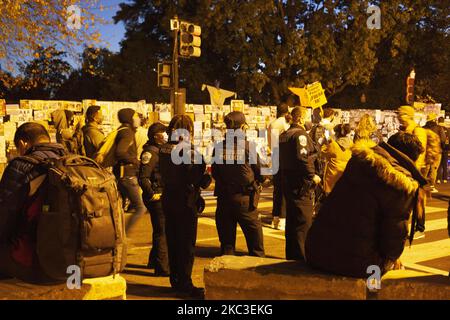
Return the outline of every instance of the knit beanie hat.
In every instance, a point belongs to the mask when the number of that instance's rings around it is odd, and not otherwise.
[[[124,109],[119,110],[118,114],[118,118],[121,124],[128,124],[133,125],[133,117],[136,111],[130,108],[126,108]]]

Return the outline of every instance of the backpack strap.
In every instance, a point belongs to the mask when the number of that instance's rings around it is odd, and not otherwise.
[[[43,161],[44,163],[44,159],[37,156],[33,156],[25,155],[24,156],[20,156],[15,158],[14,160],[21,160],[28,163],[35,165],[40,165]]]

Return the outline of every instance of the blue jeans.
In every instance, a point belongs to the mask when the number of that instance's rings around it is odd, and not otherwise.
[[[143,202],[140,192],[140,188],[138,182],[137,176],[131,176],[129,177],[123,177],[119,179],[118,184],[119,189],[122,195],[127,196],[130,200],[131,204],[136,210],[136,211],[131,218],[128,223],[126,227],[126,232],[128,232],[134,225],[137,221],[147,210]]]

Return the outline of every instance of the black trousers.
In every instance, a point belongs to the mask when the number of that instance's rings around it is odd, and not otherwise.
[[[281,173],[279,172],[273,176],[273,203],[272,216],[276,217],[285,218],[286,218],[286,204],[282,189],[282,186]]]
[[[305,244],[307,233],[312,223],[312,219],[314,211],[314,193],[313,189],[301,196],[298,195],[298,186],[295,188],[295,181],[289,181],[287,177],[283,177],[283,189],[286,200],[286,224],[285,228],[286,248],[286,260],[305,260]]]
[[[259,219],[257,210],[249,212],[249,195],[237,194],[233,195],[220,195],[217,200],[216,219],[216,224],[221,245],[221,255],[235,255],[236,231],[238,222],[246,239],[249,255],[253,256],[264,257],[265,255],[264,251],[262,225]]]
[[[448,180],[448,151],[443,151],[441,160],[440,165],[438,169],[437,179],[440,180]]]
[[[198,221],[196,212],[187,206],[187,197],[182,195],[178,192],[170,191],[164,191],[162,198],[163,209],[165,216],[165,228],[168,248],[168,252],[170,273],[170,280],[172,288],[179,290],[189,290],[193,285],[191,277],[193,268],[195,252],[195,247],[197,232],[197,225]]]
[[[153,231],[152,236],[152,248],[149,255],[148,265],[155,269],[155,272],[162,273],[169,273],[169,263],[167,243],[165,227],[165,217],[161,201],[145,201],[145,204],[150,214],[152,227]]]

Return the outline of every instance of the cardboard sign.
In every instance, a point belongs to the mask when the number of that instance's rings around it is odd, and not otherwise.
[[[244,100],[231,100],[231,111],[245,112],[244,111]]]
[[[197,114],[203,114],[204,110],[204,109],[203,105],[194,105],[193,108],[194,113]]]
[[[300,105],[306,107],[307,107],[311,106],[308,94],[306,88],[302,88],[290,87],[289,90],[300,98]]]
[[[307,86],[306,90],[310,104],[310,105],[313,109],[318,108],[326,104],[327,100],[324,91],[320,82],[315,82],[312,84]]]

